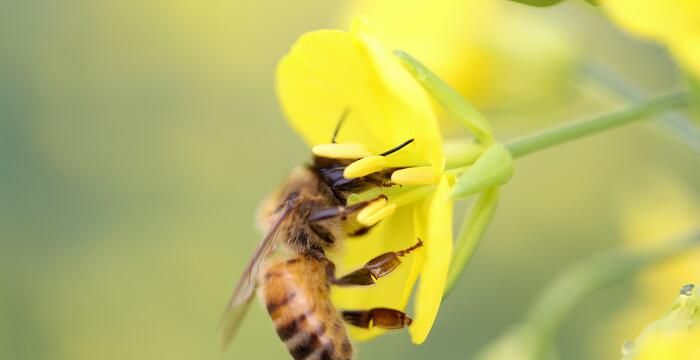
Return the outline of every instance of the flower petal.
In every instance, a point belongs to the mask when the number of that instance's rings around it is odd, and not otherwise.
[[[352,32],[325,30],[311,32],[302,36],[278,65],[277,74],[278,94],[287,118],[292,126],[310,146],[329,143],[340,116],[347,110],[348,114],[338,134],[337,143],[350,142],[360,144],[373,153],[378,154],[394,147],[411,138],[416,140],[403,149],[387,157],[392,166],[401,165],[433,165],[441,169],[444,162],[438,125],[428,96],[391,53],[386,50],[361,22],[357,22]]]
[[[422,263],[421,258],[423,249],[419,249],[401,258],[401,264],[388,275],[377,280],[375,285],[359,287],[333,287],[332,292],[332,299],[338,310],[366,310],[377,307],[385,307],[404,311]],[[416,239],[413,228],[409,225],[413,219],[413,206],[405,206],[400,208],[391,216],[385,219],[379,224],[367,235],[357,239],[347,239],[343,248],[337,253],[328,254],[336,264],[338,277],[344,275],[363,266],[367,261],[385,252],[405,249],[416,243]],[[376,328],[369,330],[348,326],[350,335],[357,340],[367,340],[386,331]]]
[[[602,7],[614,21],[627,30],[634,33],[666,44],[682,64],[696,75],[700,75],[700,52],[698,48],[700,41],[700,2],[693,0],[660,1],[655,0],[609,0],[604,3]]]
[[[424,229],[417,229],[418,234],[424,232],[424,249],[425,259],[421,274],[421,280],[415,298],[414,322],[409,329],[413,343],[420,344],[424,342],[433,324],[438,312],[445,287],[452,254],[453,241],[452,236],[452,214],[453,204],[450,194],[451,190],[448,182],[447,175],[443,175],[433,195],[426,200],[420,214],[416,218],[428,219],[425,224],[416,223]]]

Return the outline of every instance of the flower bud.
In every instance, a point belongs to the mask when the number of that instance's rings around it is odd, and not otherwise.
[[[501,144],[497,143],[489,147],[476,162],[459,177],[454,187],[452,197],[457,198],[466,197],[481,192],[485,189],[502,185],[508,182],[513,174],[513,159],[509,151]]]

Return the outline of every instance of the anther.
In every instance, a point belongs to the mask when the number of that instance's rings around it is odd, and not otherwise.
[[[323,144],[317,145],[312,148],[312,153],[316,156],[333,159],[360,159],[372,155],[372,154],[361,145],[356,143],[345,143],[341,144]]]
[[[393,214],[397,208],[396,204],[389,204],[380,208],[368,216],[361,219],[359,215],[357,219],[359,223],[365,226],[371,226],[376,224],[385,218]]]
[[[362,177],[379,171],[387,167],[387,160],[383,156],[375,155],[370,155],[372,156],[367,156],[352,163],[345,168],[343,174],[344,178],[348,179],[352,179]]]
[[[439,179],[438,175],[432,166],[424,166],[420,167],[416,167],[401,169],[393,172],[391,178],[392,182],[402,185],[425,185],[436,184]]]
[[[370,203],[357,213],[357,219],[359,223],[364,223],[376,212],[387,205],[387,201],[386,197],[380,197]]]

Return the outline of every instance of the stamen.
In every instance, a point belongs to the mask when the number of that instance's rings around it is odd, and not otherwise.
[[[379,171],[387,167],[387,160],[383,156],[375,155],[370,155],[372,156],[367,156],[354,162],[347,166],[344,170],[343,176],[347,179],[352,179],[362,177]]]
[[[374,225],[383,219],[393,214],[397,207],[395,204],[389,204],[379,209],[367,217],[362,219],[361,220],[358,214],[358,222],[365,226],[370,226]]]
[[[371,202],[369,205],[368,205],[358,212],[357,217],[358,222],[363,223],[372,215],[376,212],[387,205],[387,200],[385,197],[381,197]]]
[[[420,167],[415,167],[397,170],[393,172],[391,178],[392,182],[402,185],[428,185],[437,183],[439,179],[438,175],[432,166],[424,166]]]
[[[341,144],[323,144],[317,145],[312,148],[312,153],[316,156],[333,159],[360,159],[372,155],[372,154],[361,145],[356,143],[345,143]]]

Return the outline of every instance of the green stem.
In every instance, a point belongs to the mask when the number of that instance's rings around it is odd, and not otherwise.
[[[519,157],[557,145],[600,132],[635,121],[640,120],[644,117],[688,103],[688,95],[684,90],[658,96],[624,109],[576,122],[555,127],[541,132],[508,142],[505,146],[515,158]]]

